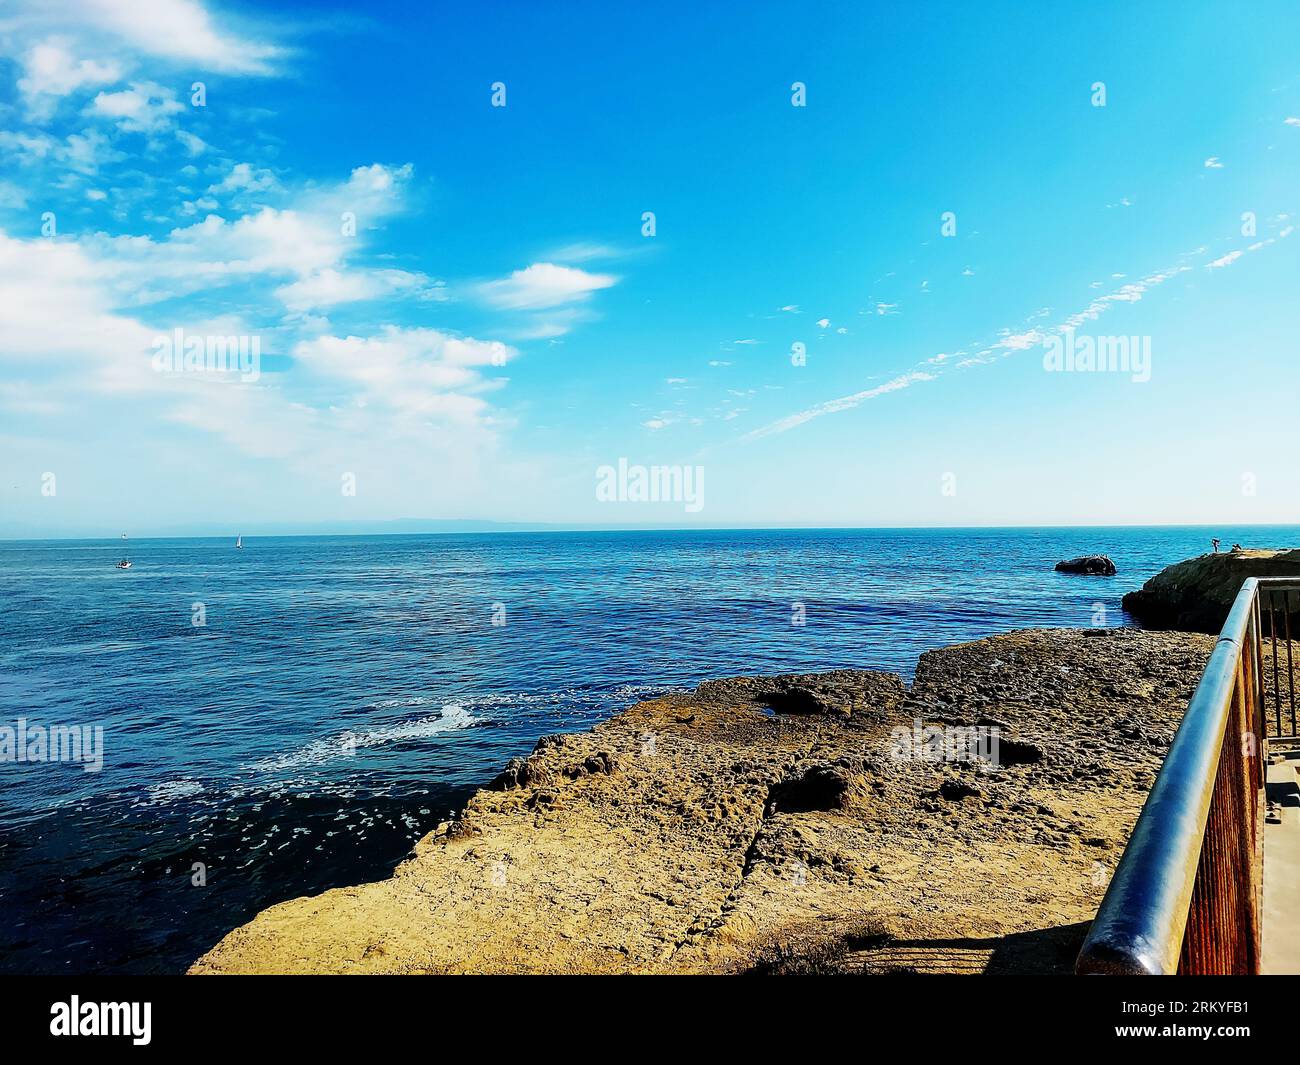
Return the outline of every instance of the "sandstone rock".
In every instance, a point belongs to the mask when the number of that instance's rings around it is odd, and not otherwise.
[[[1054,568],[1056,571],[1075,574],[1112,576],[1116,574],[1117,570],[1112,560],[1107,555],[1086,555],[1067,560],[1057,562]]]
[[[1123,597],[1122,606],[1146,628],[1169,629],[1218,634],[1243,583],[1249,577],[1300,576],[1300,550],[1288,550],[1248,550],[1207,554],[1169,566],[1144,584],[1141,590],[1130,592]],[[1294,627],[1298,617],[1293,612],[1292,623]]]

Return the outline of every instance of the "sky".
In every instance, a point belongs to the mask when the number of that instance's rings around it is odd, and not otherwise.
[[[1294,3],[994,4],[475,3],[265,4],[188,0],[5,0],[0,5],[0,536],[144,535],[182,526],[251,532],[269,524],[438,519],[678,527],[1107,524],[1300,522],[1295,401],[1300,394],[1300,9]],[[243,338],[246,365],[165,359],[177,339]],[[663,467],[663,499],[643,501],[632,481]],[[1110,352],[1094,362],[1058,358],[1065,349]]]

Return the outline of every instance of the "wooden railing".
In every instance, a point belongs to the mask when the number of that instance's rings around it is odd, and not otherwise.
[[[1300,580],[1251,577],[1242,586],[1146,802],[1081,951],[1075,970],[1083,974],[1241,974],[1259,972],[1262,915],[1263,833],[1265,810],[1266,708],[1273,710],[1274,736],[1295,735],[1295,703],[1291,667],[1292,592],[1300,591]],[[1270,651],[1266,683],[1265,638]],[[1289,698],[1289,714],[1283,715],[1283,700]]]

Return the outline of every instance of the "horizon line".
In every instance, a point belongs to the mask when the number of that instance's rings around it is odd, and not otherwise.
[[[484,535],[502,535],[659,532],[663,533],[742,532],[860,532],[983,531],[1145,529],[1213,529],[1217,527],[1260,529],[1300,529],[1300,522],[1144,522],[1083,524],[1073,523],[942,525],[731,525],[703,526],[639,525],[597,525],[578,523],[507,521],[483,519],[427,519],[432,523],[498,526],[471,530],[431,529],[420,531],[321,532],[304,531],[259,533],[229,532],[131,535],[128,540],[185,540],[224,539],[236,536],[267,539]],[[94,535],[53,533],[42,536],[0,536],[0,543],[38,543],[52,541],[120,542],[121,537],[113,534]],[[422,521],[426,519],[376,519],[375,524]],[[370,524],[360,519],[357,524]]]

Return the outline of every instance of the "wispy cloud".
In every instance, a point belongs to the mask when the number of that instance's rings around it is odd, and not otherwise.
[[[933,380],[935,375],[926,371],[914,370],[898,376],[881,385],[846,396],[823,402],[815,406],[788,416],[744,435],[740,438],[743,443],[790,430],[824,415],[851,409],[880,396],[907,388],[916,383]]]
[[[1138,302],[1148,292],[1169,280],[1194,269],[1189,264],[1180,263],[1126,284],[1107,294],[1093,299],[1087,306],[1063,319],[1057,326],[1051,328],[1003,329],[998,340],[958,359],[945,353],[922,360],[913,368],[878,386],[820,403],[765,425],[738,438],[742,444],[788,431],[825,415],[851,409],[876,398],[936,379],[945,368],[963,369],[998,361],[1013,353],[1040,346],[1051,337],[1077,328],[1088,321],[1095,320],[1116,304]],[[1291,235],[1295,226],[1288,225],[1275,235],[1254,243],[1244,250],[1235,250],[1205,265],[1209,268],[1221,268],[1236,262],[1244,255],[1263,248]],[[1044,312],[1040,311],[1030,317],[1031,322],[1042,317]],[[936,367],[932,372],[924,367]]]
[[[568,244],[555,249],[546,255],[546,260],[562,263],[575,263],[618,258],[624,253],[610,245],[587,241],[581,241]]]
[[[489,304],[498,308],[513,310],[533,310],[546,309],[588,300],[594,292],[613,286],[619,279],[614,275],[589,273],[579,268],[541,262],[513,272],[508,278],[482,283],[478,289],[480,296]]]

